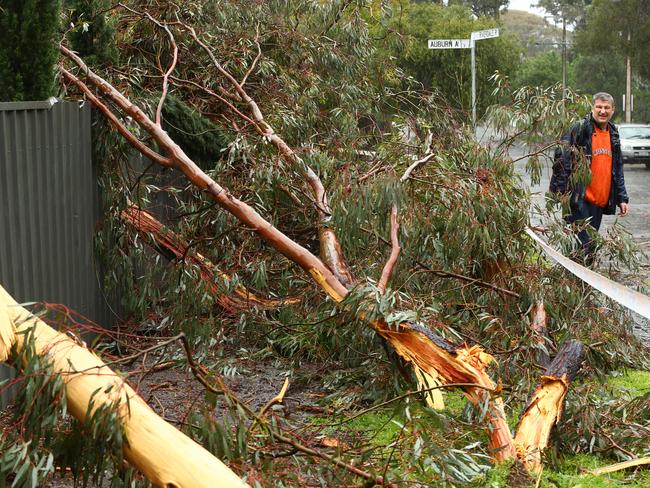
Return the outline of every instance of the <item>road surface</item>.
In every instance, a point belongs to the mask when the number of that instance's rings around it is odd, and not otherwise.
[[[624,170],[625,174],[626,186],[630,200],[630,213],[627,217],[611,216],[604,216],[600,232],[605,232],[616,221],[620,222],[630,234],[640,250],[646,254],[642,258],[642,279],[645,286],[650,290],[650,171],[643,165],[626,165]],[[537,206],[544,207],[544,194],[548,190],[551,171],[549,159],[544,165],[540,183],[531,186],[531,180],[525,169],[526,165],[526,159],[518,159],[527,154],[523,147],[515,146],[510,150],[510,156],[515,162],[516,172],[522,176],[523,184],[528,185],[532,194],[531,217],[531,224],[543,224],[539,215],[535,214],[533,209]],[[650,346],[650,320],[633,313],[634,326],[634,333],[644,342]],[[487,145],[495,143],[497,140],[491,131],[479,128],[476,135],[478,140]],[[633,287],[637,284],[638,278],[633,278],[624,284]]]

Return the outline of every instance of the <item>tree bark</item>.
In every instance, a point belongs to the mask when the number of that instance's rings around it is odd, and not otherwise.
[[[543,301],[540,300],[533,305],[530,316],[532,333],[533,333],[533,341],[538,347],[537,356],[536,358],[538,363],[545,368],[549,366],[551,361],[548,349],[553,345],[553,341],[549,335],[546,323],[547,322],[547,318]]]
[[[124,457],[145,475],[153,485],[163,488],[188,488],[241,487],[248,486],[225,465],[205,449],[162,419],[114,372],[101,361],[95,354],[66,335],[56,331],[22,307],[0,286],[0,361],[6,361],[13,346],[19,351],[23,349],[27,330],[33,331],[35,354],[50,357],[54,372],[61,375],[64,381],[68,409],[72,415],[81,420],[86,417],[91,398],[96,405],[116,405],[125,429],[126,439],[124,446]]]

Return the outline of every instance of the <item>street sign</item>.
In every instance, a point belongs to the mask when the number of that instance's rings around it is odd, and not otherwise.
[[[471,47],[471,41],[468,39],[429,39],[428,42],[428,49],[463,49]]]
[[[489,29],[480,31],[476,31],[471,33],[471,40],[478,40],[499,37],[499,29],[497,28],[492,28],[494,29]]]

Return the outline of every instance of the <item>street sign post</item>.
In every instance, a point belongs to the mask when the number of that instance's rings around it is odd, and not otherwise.
[[[493,29],[489,29],[472,32],[470,37],[471,43],[471,61],[472,83],[472,121],[473,127],[476,127],[476,60],[475,62],[476,41],[486,39],[494,38],[499,36],[499,31],[498,27]]]
[[[470,39],[432,39],[428,40],[428,49],[460,49],[471,48],[471,53],[472,90],[472,121],[474,128],[476,125],[476,78],[475,55],[475,43],[479,40],[494,38],[499,36],[499,28],[493,28],[479,31],[475,31],[471,33]]]

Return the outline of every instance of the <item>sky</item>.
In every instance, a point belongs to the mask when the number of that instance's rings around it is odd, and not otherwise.
[[[510,0],[508,8],[512,10],[522,10],[530,12],[539,15],[543,16],[545,12],[543,9],[537,9],[529,6],[538,2],[535,0]]]

